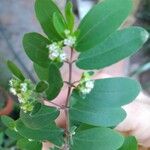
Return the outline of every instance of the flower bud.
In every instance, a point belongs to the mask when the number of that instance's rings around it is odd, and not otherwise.
[[[76,40],[76,37],[72,36],[68,36],[65,40],[64,38],[64,45],[67,46],[71,47],[75,44]]]

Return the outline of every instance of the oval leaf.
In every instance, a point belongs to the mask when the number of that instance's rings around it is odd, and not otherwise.
[[[60,92],[63,85],[63,82],[60,71],[59,70],[55,64],[50,64],[49,69],[49,75],[48,79],[49,87],[47,91],[46,90],[47,96],[47,98],[50,100],[54,99]]]
[[[114,33],[108,38],[103,42],[97,45],[91,49],[83,53],[81,53],[77,62],[77,66],[80,68],[85,69],[98,69],[103,68],[110,65],[115,63],[129,56],[139,50],[146,41],[147,41],[148,37],[148,32],[142,28],[138,27],[129,27],[131,28],[124,29],[120,31],[118,31]]]
[[[49,87],[46,92],[48,100],[51,100],[55,98],[59,93],[60,92],[63,85],[63,81],[61,75],[61,74],[58,68],[55,64],[51,63],[48,68],[45,68],[41,67],[36,64],[34,64],[34,67],[37,74],[40,80],[44,80],[48,82],[49,86]]]
[[[71,120],[74,120],[82,122],[88,124],[98,126],[106,126],[108,127],[115,126],[119,123],[124,119],[126,115],[124,110],[120,107],[127,104],[134,100],[138,94],[140,90],[140,85],[135,81],[128,78],[105,78],[107,79],[96,80],[95,82],[94,89],[84,98],[82,98],[78,92],[78,91],[74,90],[71,97],[70,103],[71,107],[70,112],[70,116]]]
[[[23,40],[23,45],[26,53],[31,60],[39,65],[43,66],[44,67],[48,66],[49,62],[49,52],[48,48],[45,47],[50,44],[50,41],[41,35],[37,33],[28,33],[24,35]]]
[[[36,86],[36,92],[41,93],[45,91],[48,87],[49,86],[47,82],[43,81],[40,81]]]
[[[7,127],[11,129],[14,129],[15,125],[15,121],[13,119],[8,116],[1,116],[1,120],[3,124]]]
[[[50,141],[55,144],[61,146],[63,142],[63,132],[60,128],[56,127],[57,126],[53,123],[52,123],[47,127],[40,129],[32,129],[25,126],[21,120],[17,120],[16,123],[16,129],[18,130],[19,134],[20,134],[24,137],[28,139],[32,139],[38,141]]]
[[[36,0],[35,4],[35,8],[36,16],[40,23],[43,29],[43,30],[50,40],[57,41],[61,40],[61,37],[60,36],[55,29],[53,23],[53,16],[54,12],[59,14],[62,15],[60,11],[56,5],[53,1],[54,0]]]
[[[117,107],[118,108],[101,108],[98,110],[93,110],[96,108],[92,107],[89,107],[83,104],[79,103],[76,105],[70,108],[70,119],[73,120],[88,124],[90,125],[97,126],[113,127],[120,123],[121,122],[125,119],[126,115],[125,111],[121,108]]]
[[[53,16],[53,23],[56,30],[62,38],[65,37],[64,31],[67,29],[67,26],[65,21],[63,17],[63,16],[58,13],[54,13]]]
[[[28,127],[34,129],[38,129],[43,128],[51,124],[51,122],[55,122],[53,121],[58,117],[59,113],[58,109],[54,108],[55,107],[50,107],[42,105],[41,106],[41,107],[37,112],[32,114],[33,113],[25,113],[22,111],[21,110],[20,116],[23,123]]]
[[[91,48],[105,40],[107,37],[115,31],[117,30],[117,29],[127,17],[132,7],[131,0],[104,0],[89,11],[89,12],[84,18],[81,22],[78,29],[79,29],[80,33],[80,34],[77,39],[77,43],[76,47],[77,51],[85,51]]]
[[[48,67],[44,68],[46,67],[42,67],[35,63],[33,65],[35,71],[37,75],[40,80],[44,80],[47,81],[48,79],[49,74],[49,70]]]
[[[23,138],[17,131],[13,130],[8,128],[8,129],[5,130],[5,134],[9,137],[15,140],[19,140],[19,139]]]
[[[7,61],[7,65],[10,70],[13,74],[13,75],[22,81],[24,81],[25,78],[20,69],[11,61]]]
[[[95,107],[97,107],[96,106],[101,108],[108,107],[116,107],[125,105],[133,101],[138,95],[141,89],[141,87],[139,83],[137,81],[127,77],[116,77],[114,78],[107,78],[103,79],[95,80],[94,89],[85,97],[84,102],[88,102],[89,105]],[[74,94],[76,95],[72,95],[77,99],[80,98],[78,94]]]
[[[75,19],[73,11],[73,6],[71,2],[69,2],[66,4],[65,11],[66,20],[69,30],[70,28],[71,33],[73,31],[74,25],[74,21]]]
[[[123,143],[124,139],[120,134],[110,129],[101,127],[97,127],[93,128],[81,131],[76,133],[74,137],[73,135],[73,143],[74,143],[71,148],[71,150],[104,150],[115,150],[119,148]]]

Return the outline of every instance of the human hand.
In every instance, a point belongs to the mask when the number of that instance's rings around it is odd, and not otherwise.
[[[150,98],[142,93],[137,97],[137,99],[136,100],[129,104],[123,107],[127,114],[127,116],[124,121],[119,124],[115,129],[123,133],[128,135],[132,135],[136,137],[138,141],[139,145],[143,146],[141,147],[146,147],[146,148],[150,147]],[[143,149],[146,150],[148,149]],[[141,150],[143,150],[142,148]]]

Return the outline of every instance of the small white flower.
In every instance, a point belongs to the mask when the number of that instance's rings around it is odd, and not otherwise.
[[[65,53],[61,53],[60,56],[59,56],[61,61],[65,61],[67,58],[66,54]]]
[[[64,45],[72,47],[75,43],[76,41],[76,37],[70,36],[67,37],[69,38],[64,39]]]
[[[14,95],[17,95],[16,89],[14,88],[10,88],[10,92]]]
[[[86,80],[88,81],[83,80],[84,82],[81,82],[79,86],[79,91],[84,95],[85,95],[91,92],[91,91],[94,87],[94,81],[92,80]],[[81,80],[81,81],[82,81],[82,80]]]
[[[86,82],[85,85],[86,88],[93,89],[94,85],[94,81],[90,80]]]
[[[21,103],[25,103],[24,99],[23,98],[18,96],[18,101]]]
[[[82,88],[81,87],[80,92],[85,95],[89,93],[90,93],[91,89],[87,88]]]
[[[27,83],[22,83],[20,84],[21,90],[22,92],[26,92],[27,90]]]
[[[55,42],[49,45],[47,45],[47,48],[51,51],[58,51],[56,50],[60,49],[59,45]]]
[[[10,86],[11,84],[10,91],[10,92],[18,97],[19,103],[22,105],[20,106],[21,108],[24,112],[31,111],[32,111],[33,107],[32,101],[31,103],[30,101],[30,97],[35,96],[33,95],[32,94],[32,89],[30,88],[28,90],[28,86],[30,87],[34,87],[33,86],[30,80],[25,80],[22,84],[20,80],[16,79],[12,79],[11,81],[10,79]],[[34,100],[33,97],[32,99]]]
[[[13,86],[13,79],[12,79],[9,81],[9,85],[12,86]]]
[[[59,44],[55,42],[56,43],[53,43],[49,45],[47,45],[47,48],[49,48],[49,58],[52,60],[54,60],[58,58],[61,62],[62,61],[66,60],[66,55],[62,50]]]
[[[59,56],[59,52],[57,51],[53,51],[55,52],[51,52],[49,55],[50,59],[54,60],[55,59]]]
[[[22,99],[20,98],[18,98],[19,103],[22,103]]]

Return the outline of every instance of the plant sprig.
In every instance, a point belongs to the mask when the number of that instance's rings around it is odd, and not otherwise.
[[[47,141],[51,142],[55,146],[50,150],[118,150],[122,150],[132,146],[132,150],[137,150],[137,145],[136,141],[133,137],[125,138],[120,134],[112,129],[120,123],[126,117],[126,113],[121,107],[133,101],[139,93],[140,89],[139,83],[129,78],[121,77],[93,80],[92,75],[90,71],[98,70],[115,63],[131,55],[141,48],[148,38],[148,32],[142,28],[138,27],[131,27],[124,29],[118,29],[129,14],[132,7],[131,0],[105,0],[93,7],[83,19],[76,29],[72,6],[72,2],[67,2],[65,9],[65,17],[61,12],[55,3],[51,0],[36,0],[35,7],[36,16],[39,21],[46,36],[34,32],[25,34],[23,40],[24,50],[33,63],[35,71],[39,79],[38,83],[34,84],[29,80],[25,79],[19,68],[12,62],[8,60],[8,66],[14,75],[13,84],[11,82],[11,91],[21,99],[20,103],[21,107],[20,118],[15,121],[6,116],[2,117],[2,121],[9,129],[8,135],[18,140],[17,144],[20,149],[34,150],[35,145],[39,150],[43,148],[41,143]],[[65,105],[60,105],[52,101],[58,96],[61,91],[64,84],[68,84],[68,90]],[[59,128],[55,122],[61,110],[65,111],[67,117],[66,122],[66,129]],[[83,69],[83,73],[79,81],[73,82],[73,78],[74,64],[81,69]],[[63,77],[60,72],[61,68],[64,64],[68,64],[68,81],[64,81]],[[52,107],[45,106],[43,102],[44,98],[52,104]],[[79,56],[75,61],[72,57],[78,53]],[[68,47],[68,54],[63,50]],[[11,125],[13,123],[13,129]]]

